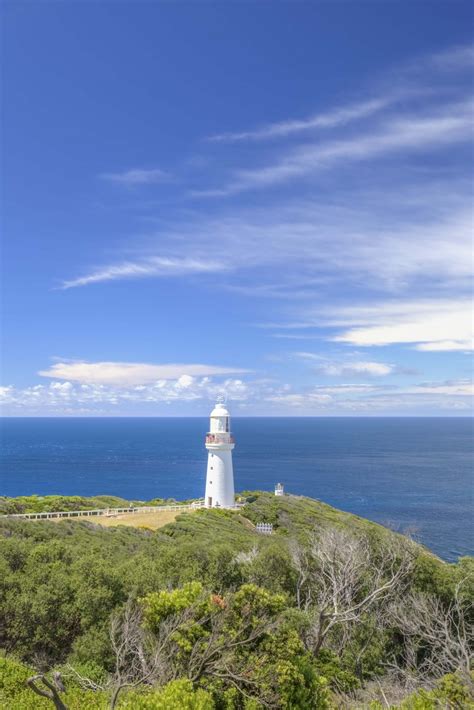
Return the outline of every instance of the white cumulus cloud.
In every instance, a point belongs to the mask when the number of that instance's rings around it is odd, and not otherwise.
[[[38,371],[40,376],[69,381],[65,384],[70,385],[70,381],[86,384],[123,386],[140,385],[162,380],[177,380],[177,388],[186,390],[192,383],[192,378],[197,377],[245,372],[247,371],[240,368],[225,367],[201,364],[158,364],[113,362],[57,362],[48,369]],[[65,386],[59,384],[60,388]]]

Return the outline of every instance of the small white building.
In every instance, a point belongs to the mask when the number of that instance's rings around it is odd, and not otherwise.
[[[209,432],[206,436],[206,447],[208,451],[208,459],[205,494],[205,507],[231,508],[235,506],[232,454],[235,444],[230,427],[230,415],[222,400],[219,399],[210,415],[210,427]]]
[[[279,483],[278,482],[275,486],[275,496],[283,496],[284,494],[284,488],[283,484]]]

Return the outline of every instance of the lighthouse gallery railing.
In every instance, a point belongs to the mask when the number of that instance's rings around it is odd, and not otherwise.
[[[206,444],[221,443],[229,443],[234,444],[235,440],[233,436],[226,433],[218,433],[214,434],[207,434],[205,440]]]

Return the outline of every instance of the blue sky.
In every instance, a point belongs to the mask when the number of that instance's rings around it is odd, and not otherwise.
[[[469,351],[472,248],[472,4],[468,2],[351,2],[260,3],[12,2],[4,4],[3,249],[3,326],[2,393],[5,415],[203,415],[222,390],[236,415],[470,415],[472,387]]]

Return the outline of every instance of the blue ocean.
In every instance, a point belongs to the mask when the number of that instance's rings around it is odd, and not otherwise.
[[[473,420],[465,418],[233,418],[233,430],[237,444],[234,452],[235,490],[261,489],[272,490],[276,482],[282,482],[287,492],[309,496],[401,531],[410,530],[418,540],[449,562],[474,552],[472,503],[474,454],[472,432]],[[9,496],[58,493],[68,495],[114,494],[129,499],[149,499],[156,497],[183,499],[203,496],[206,464],[204,440],[209,420],[202,418],[12,418],[1,420],[0,494]]]

